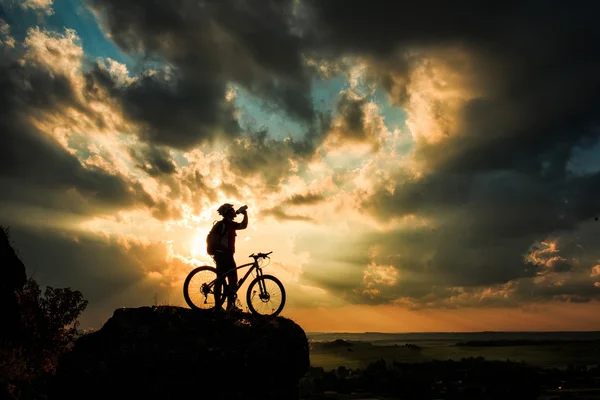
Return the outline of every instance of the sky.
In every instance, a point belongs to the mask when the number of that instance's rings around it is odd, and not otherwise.
[[[10,227],[12,241],[28,271],[41,285],[79,289],[90,304],[80,319],[82,328],[99,328],[117,308],[160,304],[183,305],[182,282],[195,266],[215,263],[206,253],[206,236],[223,202],[249,206],[249,227],[237,235],[237,264],[249,262],[250,253],[274,251],[264,272],[277,276],[286,288],[287,302],[282,315],[298,322],[306,331],[387,332],[515,330],[600,330],[600,247],[600,205],[600,112],[600,31],[593,2],[550,2],[535,0],[488,2],[309,0],[254,1],[248,0],[0,0],[0,224]]]

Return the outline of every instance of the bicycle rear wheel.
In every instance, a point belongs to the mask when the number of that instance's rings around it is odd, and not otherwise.
[[[247,303],[248,307],[253,314],[268,316],[277,316],[283,310],[286,299],[286,294],[282,283],[276,277],[269,275],[263,275],[254,279],[249,285],[247,293]]]
[[[223,302],[223,289],[222,285],[218,293],[216,293],[216,287],[214,283],[218,276],[216,269],[210,266],[201,266],[191,271],[186,278],[183,287],[183,292],[185,300],[189,307],[193,309],[211,310],[220,307]]]

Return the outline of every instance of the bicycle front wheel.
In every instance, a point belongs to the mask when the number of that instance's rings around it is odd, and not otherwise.
[[[281,312],[284,307],[286,299],[286,294],[282,283],[276,277],[269,275],[263,275],[254,279],[249,285],[247,293],[247,304],[251,312],[256,315],[272,316],[276,316]]]
[[[186,278],[184,283],[183,292],[185,300],[189,307],[193,309],[211,310],[221,305],[223,300],[222,287],[217,294],[215,288],[215,282],[218,276],[215,268],[210,266],[201,266],[191,271]]]

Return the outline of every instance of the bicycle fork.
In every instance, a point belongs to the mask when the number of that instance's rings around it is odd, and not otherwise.
[[[261,300],[265,300],[263,299],[268,296],[266,285],[266,281],[263,279],[258,281],[258,285],[260,290],[260,294]]]
[[[258,283],[259,291],[259,297],[261,301],[265,301],[265,299],[268,299],[268,294],[265,281],[266,280],[262,279],[257,282]],[[257,270],[260,272],[257,272],[257,277],[261,277],[263,275],[262,270]],[[256,293],[253,293],[253,297],[254,295]]]

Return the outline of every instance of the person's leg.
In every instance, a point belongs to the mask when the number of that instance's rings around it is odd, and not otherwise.
[[[233,254],[229,254],[227,262],[227,266],[228,270],[231,270],[228,275],[228,283],[230,290],[231,288],[229,295],[227,299],[227,308],[235,306],[235,302],[234,291],[237,285],[238,280],[238,276],[237,272],[236,265]]]
[[[220,254],[215,254],[214,258],[218,275],[220,276],[228,271],[229,269],[227,258]],[[214,287],[215,301],[217,303],[217,296],[221,297],[225,294],[227,290],[226,281],[217,280]]]

